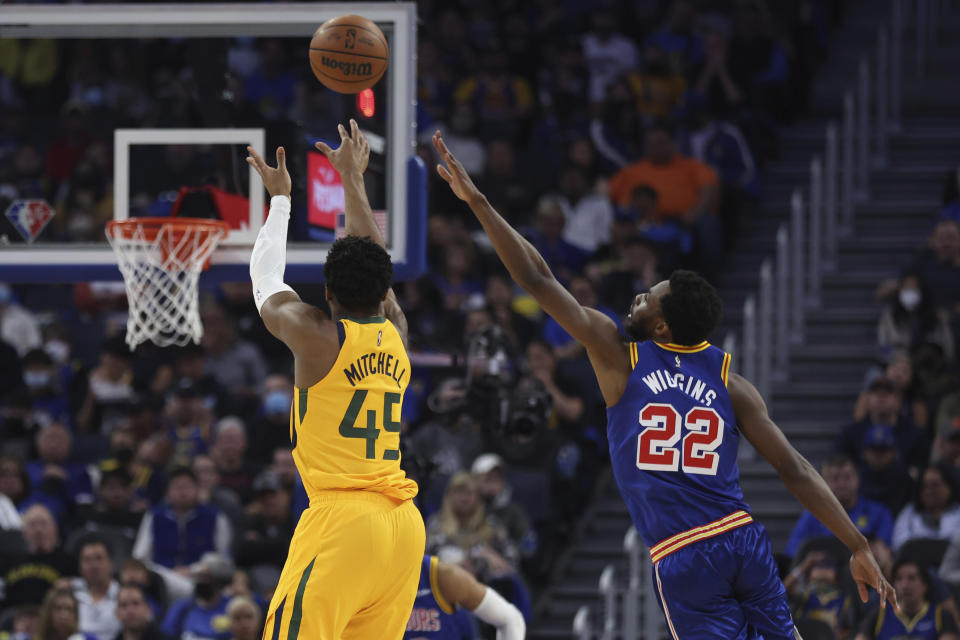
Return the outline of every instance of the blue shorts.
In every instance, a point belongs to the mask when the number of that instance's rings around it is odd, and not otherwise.
[[[759,522],[752,523],[694,543],[675,551],[654,564],[653,578],[668,625],[669,636],[674,640],[795,640],[794,625],[787,601],[784,587],[779,578],[768,535]]]

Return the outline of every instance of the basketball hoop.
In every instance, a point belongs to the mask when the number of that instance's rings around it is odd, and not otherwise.
[[[229,225],[224,221],[192,218],[141,217],[107,223],[106,234],[117,258],[118,265],[125,282],[129,311],[127,323],[126,342],[132,351],[141,343],[150,340],[159,346],[184,345],[191,341],[199,343],[203,333],[198,304],[198,281],[200,272],[208,267],[210,258],[218,243],[229,232]]]

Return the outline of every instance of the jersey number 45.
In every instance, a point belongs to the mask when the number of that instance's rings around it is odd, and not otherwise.
[[[715,451],[722,443],[724,431],[722,419],[714,408],[694,407],[682,417],[674,407],[667,404],[649,403],[639,413],[639,423],[646,428],[638,435],[637,468],[649,471],[681,471],[692,474],[717,475],[719,456]],[[687,433],[681,439],[681,422]]]

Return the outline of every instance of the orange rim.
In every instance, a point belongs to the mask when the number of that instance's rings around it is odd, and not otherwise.
[[[229,224],[220,220],[180,217],[171,218],[167,217],[138,217],[120,221],[112,220],[107,222],[106,229],[108,235],[113,238],[131,238],[137,230],[143,230],[145,240],[150,241],[155,240],[161,229],[165,227],[170,228],[174,234],[200,230],[209,233],[214,233],[218,231],[224,234],[229,232]]]

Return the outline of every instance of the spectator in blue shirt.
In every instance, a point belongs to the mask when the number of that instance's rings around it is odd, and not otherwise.
[[[572,336],[555,321],[552,317],[548,317],[543,327],[543,338],[553,347],[558,358],[577,357],[585,353],[583,346],[574,340]],[[594,308],[613,320],[617,327],[621,329],[621,319],[612,309],[600,304],[595,288],[590,280],[582,276],[577,276],[570,281],[569,289],[574,298],[583,306]]]
[[[919,470],[926,466],[930,450],[930,443],[925,433],[914,425],[911,419],[903,415],[901,411],[903,400],[902,394],[891,380],[885,376],[878,376],[870,382],[866,398],[867,408],[867,415],[862,419],[844,427],[838,436],[835,446],[837,451],[854,460],[860,459],[860,450],[867,432],[873,425],[885,425],[891,427],[895,437],[900,458],[910,470]]]
[[[230,551],[232,532],[228,519],[215,506],[199,503],[199,484],[193,471],[188,468],[178,468],[170,474],[166,495],[166,501],[146,513],[140,527],[133,551],[133,556],[147,563],[174,570],[182,574],[188,573],[187,568],[198,561],[205,552],[215,551],[226,555]]]
[[[235,568],[228,556],[217,553],[205,553],[192,569],[195,585],[193,597],[181,600],[173,604],[165,617],[162,627],[163,632],[178,638],[189,638],[193,640],[229,640],[231,636],[227,608],[232,598],[227,592],[227,588],[233,579]]]
[[[36,445],[39,459],[27,464],[27,472],[34,492],[28,501],[41,502],[49,507],[59,522],[63,523],[77,505],[91,504],[94,500],[91,479],[85,467],[78,463],[69,462],[72,444],[71,433],[59,423],[51,423],[41,429],[36,438]]]
[[[822,476],[855,525],[865,536],[878,538],[889,546],[892,538],[893,520],[889,510],[880,504],[861,497],[859,493],[859,477],[856,467],[851,459],[842,455],[836,455],[823,463]],[[789,539],[785,552],[792,557],[807,539],[832,535],[830,531],[809,512],[805,510],[801,515]]]

